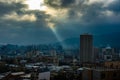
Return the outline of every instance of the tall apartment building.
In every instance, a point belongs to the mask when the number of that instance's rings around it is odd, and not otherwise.
[[[93,36],[89,34],[83,34],[81,35],[80,36],[80,62],[83,63],[87,63],[85,62],[90,63],[94,62],[94,58],[93,47]]]

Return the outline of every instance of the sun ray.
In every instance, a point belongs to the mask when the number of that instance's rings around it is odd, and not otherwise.
[[[51,19],[56,19],[60,21],[62,21],[62,19],[66,18],[66,14],[63,13],[67,13],[67,10],[62,10],[61,12],[61,9],[57,10],[53,8],[49,7],[46,6],[44,2],[44,0],[26,0],[25,3],[26,4],[28,5],[28,10],[38,10],[46,12],[44,13],[51,16],[50,19],[46,19],[47,24],[48,26],[51,30],[57,39],[64,48],[65,44],[63,42],[62,44],[62,39],[60,35],[58,33],[55,26],[55,23],[53,23],[52,24]]]
[[[49,23],[49,25],[48,23],[49,27],[55,36],[62,46],[64,49],[66,47],[64,43],[61,41],[63,41],[59,34],[58,34],[56,29],[54,28],[56,28],[54,24],[55,23]]]

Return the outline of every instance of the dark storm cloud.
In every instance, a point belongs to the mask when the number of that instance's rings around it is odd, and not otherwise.
[[[21,2],[16,2],[18,3],[14,2],[9,3],[7,2],[1,2],[0,0],[0,16],[1,14],[0,19],[0,34],[1,40],[0,38],[0,43],[6,43],[21,44],[25,45],[26,44],[34,44],[45,43],[49,43],[49,41],[51,42],[57,39],[54,36],[54,35],[48,27],[46,27],[47,25],[46,21],[44,20],[50,16],[46,14],[42,11],[36,10],[25,10],[28,6],[24,4]],[[35,15],[36,19],[35,21],[30,21],[29,18],[30,17],[32,16],[30,15]],[[53,38],[48,41],[47,40],[48,38],[52,38],[51,37]],[[20,19],[23,17],[23,18],[21,21]],[[24,17],[26,17],[25,20],[24,21]],[[11,16],[10,18],[9,20],[9,16]],[[7,18],[6,16],[7,14]],[[27,17],[25,16],[29,16]],[[29,19],[26,19],[27,18]]]
[[[74,1],[76,0],[61,0],[62,5],[61,6],[65,7],[70,5],[76,2]]]
[[[101,3],[98,3],[90,5],[83,4],[78,6],[78,8],[75,7],[71,10],[75,12],[73,13],[77,13],[75,15],[79,13],[83,14],[82,15],[80,18],[83,20],[81,21],[89,22],[97,18],[99,18],[99,16],[101,13],[100,12],[105,10],[101,7],[103,5]],[[76,18],[75,16],[76,19],[78,17],[79,19],[79,14]],[[76,10],[75,11],[75,9],[76,9]],[[71,16],[72,16],[72,15],[71,14]]]
[[[53,1],[49,0],[46,0],[46,4],[47,4],[52,7],[55,8],[68,9],[68,13],[67,13],[69,20],[71,20],[75,19],[76,20],[77,19],[81,21],[85,21],[83,22],[87,21],[91,21],[97,18],[98,18],[101,13],[100,12],[105,10],[106,9],[102,7],[103,5],[103,3],[96,3],[89,5],[84,3],[90,1],[88,0],[51,0]]]
[[[20,9],[25,8],[28,6],[20,3],[13,3],[11,4],[3,2],[0,2],[0,15],[8,14],[9,13],[13,11],[20,11]]]
[[[116,13],[120,13],[120,0],[115,0],[114,2],[110,4],[107,8],[110,10],[115,12]]]
[[[46,4],[55,8],[63,8],[68,7],[75,3],[76,0],[45,0],[45,2]]]
[[[118,0],[113,1],[106,7],[103,6],[108,4],[105,2],[101,2],[99,1],[95,2],[92,4],[89,3],[89,0],[46,0],[46,4],[47,4],[54,8],[59,8],[64,9],[62,8],[68,9],[68,14],[69,18],[73,19],[74,18],[76,19],[81,18],[78,14],[82,14],[83,16],[82,15],[82,21],[85,21],[83,20],[88,21],[97,20],[97,17],[99,21],[99,17],[101,20],[101,18],[106,16],[107,14],[108,13],[102,14],[102,12],[108,11],[106,10],[113,11],[113,13],[117,13],[120,12],[120,1]]]
[[[72,6],[70,4],[69,7],[64,7],[69,9],[68,13],[69,17],[68,16],[69,20],[67,23],[59,25],[63,28],[62,29],[63,30],[59,30],[61,29],[59,26],[58,28],[60,29],[58,29],[60,34],[65,38],[66,37],[68,38],[70,34],[73,37],[77,37],[80,35],[78,34],[84,33],[88,33],[97,34],[101,35],[100,34],[112,33],[114,34],[115,32],[119,32],[120,28],[120,12],[119,14],[120,7],[119,0],[114,1],[108,5],[104,7],[105,3],[98,2],[91,4],[85,4],[85,1],[88,1],[86,0],[82,1],[78,0],[79,3],[73,3]],[[64,31],[65,33],[62,32]]]
[[[48,15],[46,15],[43,11],[35,10],[31,11],[33,10],[24,10],[28,8],[28,5],[24,4],[21,2],[14,2],[8,3],[7,1],[5,2],[0,1],[0,16],[1,14],[0,19],[0,24],[1,22],[0,26],[1,24],[0,28],[3,24],[5,26],[3,27],[9,26],[14,27],[19,26],[23,27],[25,23],[25,26],[29,26],[33,25],[39,27],[37,26],[41,27],[46,26],[45,18],[50,16]],[[15,19],[14,21],[14,17],[14,16],[18,16],[18,18],[21,18],[22,16],[25,17],[23,16],[28,16],[28,17],[32,15],[35,15],[36,19],[36,21],[31,22],[28,20],[29,21],[25,20],[27,21],[23,20],[18,21]],[[7,18],[9,17],[5,17],[6,15],[9,16],[14,15],[12,16],[13,18],[13,19],[4,19],[4,17]]]
[[[120,27],[120,13],[116,14],[114,13],[119,12],[120,7],[119,0],[117,0],[113,1],[109,4],[105,2],[95,2],[91,4],[89,4],[89,0],[73,0],[69,2],[69,0],[67,0],[66,3],[61,3],[62,5],[66,5],[66,6],[62,6],[58,4],[56,4],[57,8],[59,8],[64,9],[62,8],[68,9],[68,21],[66,23],[62,23],[57,26],[59,26],[61,27],[58,27],[59,33],[62,35],[60,36],[69,37],[69,32],[71,36],[75,36],[75,35],[79,36],[80,33],[89,32],[93,32],[91,33],[98,34],[111,33],[112,31],[113,30],[118,31],[120,30],[119,25]],[[55,6],[52,5],[52,2],[51,0],[47,0],[49,1],[49,5],[54,8]],[[53,1],[57,1],[58,0],[53,0]],[[98,29],[98,33],[97,33],[97,29]],[[62,0],[59,1],[62,2]],[[117,29],[114,28],[117,27]],[[62,32],[64,31],[65,33]],[[67,5],[66,4],[67,2]],[[65,35],[66,33],[66,36]]]
[[[18,44],[32,44],[36,43],[36,44],[45,42],[52,42],[56,41],[56,38],[52,32],[47,26],[48,22],[45,20],[48,19],[56,25],[56,32],[65,39],[71,37],[76,37],[80,35],[78,34],[89,32],[95,34],[99,34],[110,33],[113,31],[120,31],[120,7],[120,1],[118,0],[116,0],[109,4],[108,6],[104,7],[104,4],[106,3],[96,2],[92,3],[94,4],[88,4],[88,1],[90,0],[44,0],[46,1],[45,4],[46,5],[51,8],[55,9],[56,13],[58,11],[58,13],[63,11],[63,13],[58,15],[54,19],[50,14],[46,14],[44,11],[36,10],[24,10],[27,9],[27,5],[24,4],[20,2],[15,3],[15,2],[10,3],[0,2],[0,37],[2,37],[0,40],[1,43],[5,43],[5,42]],[[14,12],[15,15],[15,19],[4,19],[5,15],[11,16]],[[26,20],[16,20],[16,18],[20,18],[24,16],[24,15],[28,16],[27,18],[29,19]],[[30,19],[28,17],[30,16],[33,15],[37,19],[33,21],[28,20]],[[66,14],[66,15],[62,17],[65,19],[63,19],[59,16],[64,14]],[[67,12],[64,12],[64,10],[67,10]],[[57,9],[60,9],[59,12]],[[54,16],[52,13],[51,14]]]

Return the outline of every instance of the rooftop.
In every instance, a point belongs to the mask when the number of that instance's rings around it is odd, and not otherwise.
[[[80,70],[87,70],[85,69],[89,70],[100,71],[113,71],[120,70],[120,69],[115,69],[102,67],[94,67],[90,68],[86,67],[82,67],[82,68],[77,69]]]
[[[15,76],[18,75],[22,75],[26,73],[23,72],[15,72],[10,74]]]

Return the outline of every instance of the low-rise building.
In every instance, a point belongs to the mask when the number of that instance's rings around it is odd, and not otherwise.
[[[120,69],[120,61],[107,61],[109,62],[104,62],[104,66],[108,68],[113,68]]]
[[[116,69],[108,68],[100,67],[88,68],[84,67],[82,73],[82,80],[120,80],[120,69]]]
[[[96,69],[98,68],[94,69],[92,73],[94,73],[92,75],[93,79],[91,80],[120,80],[120,70],[116,69],[106,69],[102,68],[104,69],[98,69],[100,68]]]

